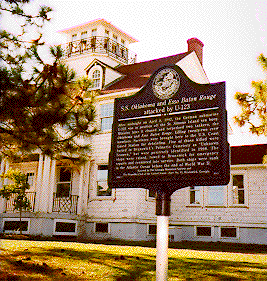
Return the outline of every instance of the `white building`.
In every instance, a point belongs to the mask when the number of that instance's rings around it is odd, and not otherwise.
[[[88,75],[94,82],[94,89],[100,91],[96,99],[97,120],[100,131],[92,137],[92,145],[91,160],[80,166],[75,166],[67,159],[57,161],[41,155],[34,155],[24,163],[9,163],[7,159],[2,161],[0,169],[1,174],[10,168],[18,168],[27,174],[31,188],[28,194],[32,206],[32,210],[23,214],[24,233],[47,236],[58,235],[75,235],[90,239],[102,239],[113,238],[129,240],[154,240],[156,231],[155,198],[154,194],[144,189],[109,189],[107,182],[107,168],[111,142],[111,128],[113,117],[113,104],[116,97],[129,96],[139,91],[158,68],[170,64],[177,64],[190,79],[198,83],[210,83],[202,66],[203,43],[195,38],[188,39],[188,51],[170,56],[136,64],[136,55],[129,51],[129,45],[138,41],[102,18],[60,31],[67,35],[67,43],[63,46],[65,51],[65,62],[77,72],[78,76]],[[262,158],[267,149],[267,145],[253,145],[255,146],[231,147],[231,180],[228,186],[194,187],[177,190],[172,196],[170,223],[170,239],[177,241],[183,240],[206,241],[219,241],[267,244],[266,166],[262,164]],[[8,202],[0,198],[0,232],[8,232],[18,228],[19,214],[13,211],[12,198]]]

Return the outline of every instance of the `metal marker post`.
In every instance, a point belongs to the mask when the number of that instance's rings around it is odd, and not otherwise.
[[[156,281],[167,281],[168,273],[168,237],[169,227],[170,205],[170,194],[164,193],[157,193],[156,205],[157,225],[157,244],[156,267]]]

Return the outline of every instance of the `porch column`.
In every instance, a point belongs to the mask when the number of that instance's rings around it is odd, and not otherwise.
[[[38,167],[37,175],[36,190],[35,208],[34,210],[37,211],[39,210],[41,196],[42,190],[43,171],[44,158],[43,154],[39,154],[39,158]]]
[[[48,213],[52,213],[53,203],[53,194],[55,190],[55,184],[56,168],[56,160],[52,160],[50,175],[49,189],[48,204]]]
[[[0,213],[3,213],[5,210],[6,200],[2,197],[0,197]],[[5,163],[5,159],[4,158],[1,160],[0,171],[0,175],[4,174]],[[0,178],[0,190],[3,186],[3,178]]]
[[[91,170],[91,161],[89,161],[85,163],[84,172],[84,185],[82,197],[83,198],[82,211],[80,211],[87,214],[88,205],[89,191],[89,186]]]
[[[49,191],[50,168],[51,164],[51,159],[49,156],[45,155],[44,160],[43,176],[42,187],[41,197],[40,199],[39,210],[46,213],[48,210]]]
[[[5,172],[4,170],[5,174],[9,169],[10,164],[8,160],[9,159],[6,159],[5,164]],[[4,185],[7,185],[8,184],[8,180],[6,177],[4,180]]]
[[[80,171],[79,184],[79,193],[77,209],[77,214],[81,214],[82,210],[83,200],[83,184],[84,172],[84,168],[85,164],[84,163],[81,167]]]

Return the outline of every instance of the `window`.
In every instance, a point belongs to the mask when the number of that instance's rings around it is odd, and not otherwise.
[[[112,128],[113,118],[114,104],[112,103],[108,103],[110,104],[103,104],[102,103],[100,112],[101,124],[101,131],[111,131]]]
[[[77,39],[77,34],[73,34],[72,37],[72,42],[76,41]]]
[[[196,186],[192,187],[190,187],[190,204],[200,204],[200,187]]]
[[[118,52],[118,42],[117,44],[118,39],[117,35],[113,34],[113,39],[114,41],[112,45],[112,52],[115,54],[119,53]]]
[[[60,167],[59,172],[57,185],[57,189],[56,196],[59,197],[68,197],[70,196],[71,188],[71,169],[67,167]]]
[[[32,172],[30,172],[26,174],[27,178],[27,183],[31,186],[33,186],[34,182],[34,173]]]
[[[55,218],[54,223],[53,235],[77,235],[77,221],[69,220],[60,219],[56,219]]]
[[[125,40],[121,39],[121,44],[124,45],[125,45]]]
[[[102,233],[109,233],[109,224],[107,223],[95,223],[95,232]]]
[[[244,175],[232,175],[232,188],[233,200],[233,204],[245,204],[245,197],[244,180]]]
[[[223,186],[209,186],[208,189],[208,205],[221,206],[225,205],[224,204],[224,199],[225,187]]]
[[[93,37],[97,35],[97,29],[92,29],[92,37]]]
[[[93,84],[93,88],[100,88],[100,80],[101,76],[100,69],[99,71],[98,69],[94,71],[92,75]]]
[[[221,238],[237,238],[237,228],[233,227],[221,227],[220,230],[220,234]]]
[[[21,223],[19,218],[4,218],[3,221],[3,232],[8,232],[6,233],[14,232],[18,232],[20,231],[20,227],[22,227],[22,233],[25,234],[29,233],[29,226],[30,222],[29,219],[22,218],[22,219]]]
[[[82,40],[87,38],[87,31],[85,31],[81,33],[81,38]]]
[[[99,167],[98,165],[97,182],[97,196],[110,196],[112,195],[112,191],[110,187],[108,185],[108,181],[107,183],[108,177],[108,166],[106,165],[100,165]]]
[[[105,30],[105,37],[109,37],[109,31],[107,30]]]
[[[154,224],[149,224],[148,227],[148,234],[151,235],[156,235],[157,231],[157,226]]]
[[[113,34],[113,40],[115,41],[119,40],[118,39],[117,35]]]
[[[107,30],[105,30],[105,36],[104,45],[104,49],[107,49],[105,50],[109,49],[109,31]]]
[[[198,236],[211,237],[211,227],[209,227],[197,226],[196,229],[196,236]]]

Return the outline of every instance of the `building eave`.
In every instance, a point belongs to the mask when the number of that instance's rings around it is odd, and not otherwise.
[[[109,22],[102,18],[100,18],[98,19],[92,20],[88,22],[71,27],[61,30],[58,31],[58,33],[68,34],[72,32],[73,31],[79,30],[86,27],[94,26],[100,24],[101,24],[106,27],[112,29],[113,31],[118,33],[124,36],[129,42],[130,43],[135,43],[140,41],[136,39],[120,29]]]

